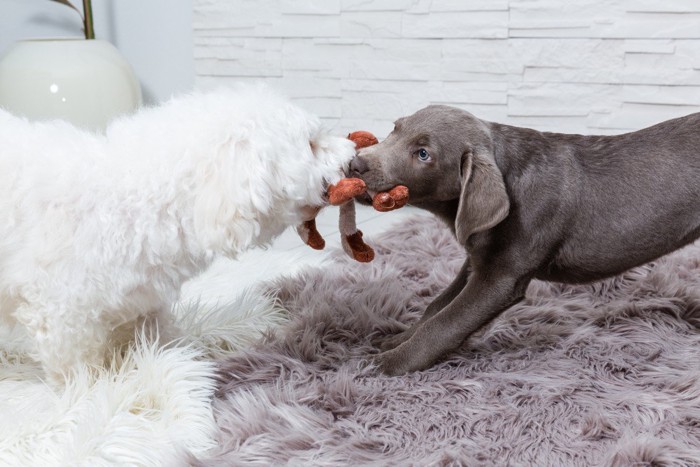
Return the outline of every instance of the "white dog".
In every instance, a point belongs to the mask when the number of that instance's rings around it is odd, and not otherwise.
[[[264,87],[247,87],[183,97],[114,122],[103,136],[86,132],[62,122],[30,123],[0,110],[0,317],[23,324],[36,341],[38,358],[51,379],[58,380],[82,364],[102,365],[109,354],[110,333],[122,324],[167,313],[183,282],[197,274],[219,254],[232,257],[253,246],[266,245],[289,225],[295,225],[314,215],[314,208],[325,204],[323,187],[340,179],[355,150],[352,141],[323,133],[318,120]]]

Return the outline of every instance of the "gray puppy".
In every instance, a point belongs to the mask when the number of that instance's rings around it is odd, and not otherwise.
[[[410,189],[410,204],[432,212],[449,224],[470,255],[453,282],[428,306],[421,319],[405,331],[386,340],[376,361],[383,372],[392,376],[429,367],[504,310],[522,300],[531,279],[571,283],[589,282],[615,275],[684,246],[700,236],[700,113],[672,120],[635,132],[616,136],[589,136],[547,133],[479,120],[466,111],[446,106],[430,106],[395,122],[394,131],[381,143],[362,150],[350,165],[351,175],[364,179],[371,195],[402,183]],[[369,202],[368,195],[358,201]]]

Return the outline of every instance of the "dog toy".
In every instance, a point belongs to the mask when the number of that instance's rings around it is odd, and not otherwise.
[[[339,228],[341,235],[341,245],[347,254],[359,262],[371,262],[374,257],[374,250],[362,240],[363,234],[356,226],[356,215],[354,197],[366,192],[366,186],[363,180],[356,178],[343,178],[336,185],[331,185],[326,189],[329,205],[339,206]],[[325,241],[316,228],[315,218],[300,224],[297,230],[302,240],[312,248],[319,250],[325,248]],[[347,137],[356,143],[356,150],[377,143],[376,137],[367,132],[354,132]]]
[[[330,185],[327,190],[329,204],[339,206],[339,225],[342,247],[347,254],[359,262],[371,262],[374,257],[374,250],[362,240],[363,234],[356,226],[356,213],[354,201],[355,197],[366,192],[367,188],[363,180],[356,178],[344,178],[334,185]],[[386,192],[377,193],[373,199],[373,206],[377,211],[386,212],[402,207],[408,202],[408,187],[399,185]],[[325,247],[325,241],[316,228],[315,218],[301,224],[297,229],[302,240],[312,248],[320,250]],[[348,135],[348,139],[355,142],[356,150],[379,143],[377,139],[372,133],[364,131],[356,131]]]
[[[401,208],[407,204],[409,195],[408,188],[402,185],[398,185],[387,192],[381,192],[376,194],[373,198],[372,204],[375,210],[382,212],[386,212]],[[377,144],[378,140],[372,133],[365,131],[356,131],[348,135],[348,139],[352,140],[356,145],[356,149],[360,149]]]
[[[374,196],[372,205],[376,211],[385,212],[401,208],[407,204],[409,195],[408,188],[402,185],[398,185],[387,192],[382,192],[378,193]]]

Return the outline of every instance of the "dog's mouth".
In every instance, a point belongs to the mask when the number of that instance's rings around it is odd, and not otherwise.
[[[377,194],[381,193],[388,192],[392,189],[398,185],[403,185],[400,183],[388,183],[384,182],[379,185],[374,185],[372,188],[368,185],[365,193],[359,195],[354,198],[357,202],[363,205],[373,205],[373,201],[377,195]]]
[[[368,192],[363,193],[355,198],[355,200],[359,203],[363,205],[372,205],[372,204],[373,197],[375,193],[367,191]]]

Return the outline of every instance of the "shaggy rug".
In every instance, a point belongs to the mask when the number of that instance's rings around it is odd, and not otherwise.
[[[200,465],[587,465],[700,465],[700,245],[695,245],[611,279],[585,286],[532,282],[526,300],[508,310],[441,363],[428,370],[399,377],[381,376],[369,360],[384,337],[399,331],[418,318],[428,303],[453,278],[465,255],[438,220],[409,221],[372,242],[379,254],[370,265],[354,263],[339,252],[327,266],[309,270],[298,277],[278,280],[270,286],[290,315],[290,321],[267,335],[261,343],[221,362],[214,408],[216,448],[197,456]]]
[[[259,340],[262,332],[287,321],[286,312],[272,296],[257,289],[254,284],[262,277],[269,277],[261,264],[269,264],[289,273],[310,262],[307,255],[258,250],[247,253],[238,261],[218,261],[199,278],[184,285],[181,302],[175,308],[175,323],[183,332],[181,340],[162,346],[145,338],[142,332],[112,367],[99,371],[84,371],[61,390],[44,384],[41,367],[27,356],[31,349],[26,338],[19,329],[0,326],[0,466],[166,466],[188,465],[193,457],[215,447],[216,426],[212,417],[211,402],[215,388],[216,362]]]

